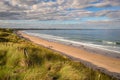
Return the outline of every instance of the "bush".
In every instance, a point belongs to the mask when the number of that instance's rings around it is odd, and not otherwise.
[[[6,56],[7,52],[6,50],[0,50],[0,66],[2,66],[6,64],[7,58]]]
[[[0,42],[9,42],[9,39],[4,38],[0,38]]]

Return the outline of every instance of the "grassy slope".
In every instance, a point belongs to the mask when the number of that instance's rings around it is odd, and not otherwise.
[[[41,46],[36,45],[30,42],[23,39],[21,39],[14,34],[12,30],[8,29],[0,29],[0,80],[115,80],[115,79],[98,71],[94,71],[91,69],[86,67],[82,64],[78,62],[74,62],[69,59],[66,57],[61,55],[56,52],[54,52]]]

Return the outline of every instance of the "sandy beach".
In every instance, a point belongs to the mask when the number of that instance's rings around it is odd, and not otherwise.
[[[120,79],[120,59],[112,57],[107,56],[100,54],[95,54],[92,52],[88,52],[90,51],[85,50],[75,47],[62,44],[55,42],[53,42],[46,40],[33,36],[26,34],[20,31],[19,31],[16,33],[23,37],[30,40],[31,41],[35,43],[43,46],[54,50],[62,53],[63,54],[68,56],[71,57],[71,58],[81,62],[84,64],[85,64],[91,67],[91,66],[104,72],[108,74],[116,77]]]

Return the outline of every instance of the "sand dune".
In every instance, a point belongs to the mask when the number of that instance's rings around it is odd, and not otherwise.
[[[95,67],[105,72],[106,73],[107,73],[116,77],[119,77],[120,79],[120,59],[115,58],[113,57],[109,57],[104,55],[98,54],[93,53],[82,49],[71,46],[66,45],[55,42],[48,41],[34,36],[29,35],[19,31],[18,34],[19,34],[25,38],[26,38],[33,42],[37,44],[43,45],[45,47],[50,48],[57,51],[64,53],[64,54],[72,57],[75,58],[80,61],[86,64],[88,63],[88,65]]]

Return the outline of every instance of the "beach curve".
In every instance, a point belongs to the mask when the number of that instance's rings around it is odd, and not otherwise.
[[[16,33],[25,38],[26,38],[35,43],[43,46],[54,50],[57,51],[58,51],[65,54],[66,55],[70,57],[72,57],[84,63],[88,63],[88,65],[94,66],[98,68],[96,69],[99,69],[108,74],[116,77],[120,79],[120,59],[114,58],[99,54],[94,54],[91,52],[78,48],[71,46],[66,45],[55,42],[48,41],[37,37],[26,34],[20,31],[19,31]]]

